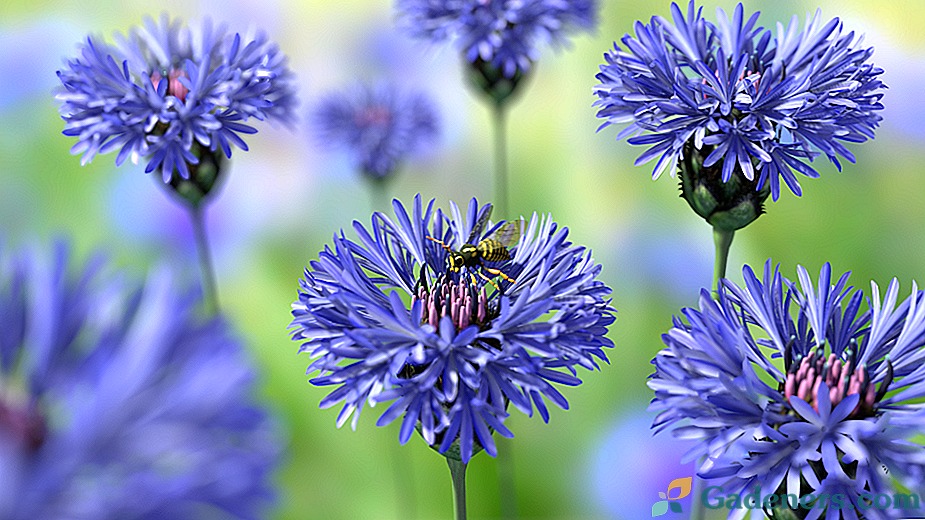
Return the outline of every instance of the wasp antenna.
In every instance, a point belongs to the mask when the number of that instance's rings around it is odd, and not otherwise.
[[[446,245],[443,241],[436,239],[428,235],[425,235],[425,238],[429,239],[439,244],[445,249],[450,252],[451,248],[450,247]]]

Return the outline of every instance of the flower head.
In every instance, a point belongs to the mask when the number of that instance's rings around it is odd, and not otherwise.
[[[182,179],[190,179],[190,168],[199,163],[206,150],[216,153],[219,147],[226,157],[231,157],[231,145],[248,150],[241,135],[257,133],[248,123],[251,118],[291,122],[295,100],[293,75],[286,65],[286,57],[261,33],[250,39],[228,32],[224,26],[214,27],[208,19],[199,25],[184,26],[164,15],[158,23],[149,18],[126,35],[116,34],[116,45],[111,45],[96,37],[88,37],[77,58],[67,62],[66,67],[57,73],[64,87],[56,96],[61,104],[59,111],[65,122],[64,134],[79,138],[71,153],[83,153],[82,164],[89,162],[98,154],[118,150],[115,163],[120,166],[126,158],[147,157],[146,173],[160,169],[164,182],[171,181],[175,171]]]
[[[538,57],[538,45],[546,41],[556,44],[566,43],[566,33],[577,28],[590,29],[595,25],[597,3],[593,0],[398,0],[397,7],[404,17],[408,31],[415,36],[436,41],[457,38],[468,63],[484,62],[502,71],[505,78],[513,78],[515,74],[529,72],[531,65]]]
[[[344,93],[332,93],[320,103],[315,112],[318,134],[325,144],[344,146],[352,152],[364,173],[378,179],[386,177],[394,171],[401,160],[424,140],[433,138],[437,134],[438,121],[433,105],[427,97],[421,93],[405,94],[392,87],[380,85],[375,87],[362,86]]]
[[[718,7],[716,24],[705,21],[692,0],[685,15],[675,3],[671,5],[673,23],[660,16],[653,17],[650,24],[635,23],[636,38],[626,34],[622,40],[625,50],[616,44],[597,74],[598,117],[608,120],[602,125],[629,123],[618,135],[618,140],[631,135],[630,143],[650,146],[636,161],[637,166],[658,157],[653,179],[667,169],[673,175],[680,161],[697,154],[699,163],[725,182],[736,176],[754,192],[769,184],[774,200],[778,199],[780,177],[797,196],[802,192],[794,171],[814,178],[820,176],[808,163],[822,152],[840,168],[838,155],[853,162],[855,158],[842,142],[862,142],[872,137],[879,123],[883,85],[878,76],[883,72],[868,62],[874,49],[861,47],[863,41],[852,32],[844,33],[837,17],[825,23],[819,11],[808,19],[802,31],[795,15],[786,27],[778,22],[776,33],[756,26],[759,12],[746,18],[742,4],[737,5],[731,19]]]
[[[253,402],[252,369],[243,357],[242,347],[219,318],[204,322],[195,317],[196,295],[177,293],[167,270],[155,271],[142,286],[102,274],[103,263],[95,260],[76,273],[63,246],[52,258],[24,253],[0,256],[0,413],[0,518],[13,520],[41,518],[150,519],[259,518],[271,495],[270,474],[278,455],[272,427],[265,412]]]
[[[418,195],[409,214],[399,202],[394,200],[395,219],[374,212],[370,230],[355,221],[357,243],[340,234],[305,271],[297,300],[292,305],[294,340],[303,342],[300,350],[316,358],[306,372],[320,372],[309,381],[318,386],[337,386],[321,403],[322,409],[344,403],[336,424],[341,427],[353,414],[352,425],[355,429],[363,405],[394,401],[378,420],[380,427],[403,415],[399,439],[404,444],[417,428],[428,444],[465,462],[481,447],[494,456],[493,430],[507,437],[514,436],[503,424],[509,403],[531,416],[534,405],[547,422],[549,418],[544,397],[566,409],[567,401],[551,383],[580,385],[575,366],[598,369],[597,359],[607,361],[603,349],[613,345],[604,335],[614,318],[606,296],[611,290],[595,279],[601,268],[586,249],[567,241],[567,228],[559,229],[550,217],[533,216],[529,222],[489,223],[490,205],[479,207],[473,198],[464,217],[452,202],[449,215],[433,208],[433,200],[424,208]]]
[[[701,441],[690,456],[706,456],[698,473],[705,478],[728,478],[723,491],[732,493],[760,486],[766,494],[838,494],[862,509],[870,505],[871,497],[894,486],[883,470],[907,485],[919,486],[925,474],[925,448],[906,440],[920,433],[924,425],[920,401],[925,397],[925,294],[913,283],[912,294],[897,306],[898,284],[894,278],[882,300],[878,285],[872,281],[869,310],[861,312],[864,294],[847,286],[848,272],[832,284],[829,264],[823,265],[816,288],[804,268],[798,267],[799,287],[773,268],[769,259],[761,282],[746,265],[744,289],[726,280],[716,302],[705,289],[701,294],[699,310],[684,309],[687,322],[677,318],[672,329],[662,336],[666,346],[653,360],[656,370],[647,383],[656,393],[650,409],[660,412],[653,425],[660,430],[673,427],[676,435]],[[810,517],[815,518],[826,511],[821,505]],[[843,518],[854,518],[847,509],[842,509]],[[837,509],[825,518],[839,518]]]

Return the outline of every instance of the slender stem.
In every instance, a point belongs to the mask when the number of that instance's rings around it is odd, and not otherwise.
[[[500,437],[494,441],[498,452],[496,459],[497,465],[498,483],[500,499],[501,518],[506,519],[513,519],[517,517],[517,507],[513,457],[512,455],[513,444],[512,440],[504,437]]]
[[[216,287],[215,274],[205,230],[205,225],[204,208],[200,205],[190,207],[190,216],[194,232],[198,258],[200,269],[200,273],[204,304],[208,312],[212,314],[217,314],[219,309],[219,302]]]
[[[506,128],[505,108],[503,102],[501,101],[495,103],[494,118],[494,132],[495,176],[495,186],[494,203],[496,214],[503,218],[508,218],[507,209],[507,173]]]
[[[450,470],[453,487],[453,493],[455,508],[454,520],[466,520],[466,514],[465,479],[466,464],[460,460],[455,459],[451,457],[446,457],[447,462]]]
[[[385,177],[381,178],[372,177],[363,175],[369,178],[368,184],[370,187],[372,210],[387,213],[391,210],[391,202],[388,191],[389,178]]]
[[[734,236],[735,230],[727,231],[714,228],[713,232],[715,247],[715,254],[714,273],[712,291],[718,291],[719,287],[718,284],[720,280],[726,276],[726,269],[729,251]],[[714,292],[715,297],[718,298],[718,292]]]
[[[692,511],[689,520],[703,520],[705,512],[704,509],[704,505],[701,499],[701,495],[703,490],[704,480],[695,474],[693,478],[694,480],[692,494]],[[700,464],[704,461],[701,458],[696,467],[700,468]]]

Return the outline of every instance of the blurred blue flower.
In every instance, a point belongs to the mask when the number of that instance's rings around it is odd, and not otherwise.
[[[505,78],[513,78],[515,74],[529,72],[532,62],[538,59],[537,46],[542,43],[567,44],[566,33],[576,29],[592,29],[596,22],[597,1],[590,0],[397,0],[397,7],[409,32],[417,37],[438,41],[454,38],[458,39],[466,59],[471,63],[481,60],[502,71]]]
[[[371,229],[353,223],[360,242],[350,241],[341,232],[304,273],[298,300],[292,304],[294,339],[303,342],[299,352],[310,352],[314,360],[306,373],[320,372],[310,383],[337,386],[320,404],[323,409],[344,402],[336,423],[340,427],[351,417],[354,430],[364,405],[394,401],[376,422],[380,427],[403,415],[399,438],[403,445],[417,428],[430,446],[465,462],[482,447],[494,457],[493,429],[508,437],[514,436],[503,424],[509,403],[531,417],[534,405],[547,422],[549,418],[544,397],[565,409],[569,404],[551,382],[574,386],[580,383],[575,366],[598,370],[597,359],[607,361],[603,348],[613,344],[605,335],[615,313],[605,298],[611,290],[595,278],[602,268],[592,260],[590,251],[567,241],[567,228],[559,229],[549,216],[506,224],[487,222],[491,206],[479,207],[473,198],[464,217],[452,201],[449,215],[433,208],[434,200],[425,209],[418,195],[409,214],[396,199],[394,220],[381,213],[373,213]],[[437,240],[456,251],[524,225],[518,244],[510,248],[510,260],[448,269],[450,253]],[[489,280],[497,268],[505,275]]]
[[[874,129],[879,125],[883,84],[878,78],[883,71],[867,62],[874,49],[861,47],[863,38],[843,32],[838,17],[824,23],[819,9],[799,31],[796,15],[786,27],[778,22],[776,35],[757,26],[758,12],[745,19],[742,3],[737,5],[731,19],[718,7],[716,24],[705,21],[692,0],[685,15],[674,2],[671,7],[673,22],[656,15],[649,24],[635,23],[636,39],[627,34],[622,38],[626,51],[616,44],[597,74],[598,117],[608,120],[600,128],[613,124],[628,123],[616,138],[630,137],[628,143],[650,146],[636,161],[637,166],[658,157],[653,179],[667,169],[673,177],[679,161],[695,153],[705,169],[719,163],[723,182],[728,181],[735,171],[754,183],[756,192],[769,183],[774,200],[778,199],[780,176],[797,196],[802,192],[794,170],[812,178],[820,176],[808,163],[822,152],[841,169],[837,155],[854,162],[854,156],[841,142],[860,142],[874,138]]]
[[[98,258],[76,273],[63,246],[51,257],[26,253],[0,255],[0,409],[0,518],[15,520],[45,518],[143,519],[260,518],[271,499],[270,474],[278,457],[273,424],[253,399],[252,371],[240,345],[220,318],[203,321],[196,317],[196,294],[178,294],[167,270],[155,271],[142,286],[102,274],[104,263]]]
[[[358,86],[345,92],[331,93],[316,107],[314,115],[318,135],[323,144],[346,147],[356,159],[364,173],[378,179],[385,178],[395,170],[399,162],[425,140],[432,139],[438,132],[438,118],[430,100],[422,93],[401,93],[394,86],[378,85],[374,86]]]
[[[149,18],[129,31],[128,36],[117,34],[115,47],[92,35],[79,50],[80,54],[57,73],[64,87],[56,96],[60,104],[59,111],[65,122],[64,135],[77,137],[78,141],[70,151],[74,154],[83,153],[82,164],[90,162],[97,154],[118,150],[115,164],[120,165],[128,158],[147,157],[146,173],[160,169],[164,182],[169,182],[175,170],[183,180],[190,178],[190,165],[198,164],[205,149],[215,152],[220,148],[226,157],[231,157],[231,145],[248,150],[241,135],[257,133],[248,123],[249,118],[278,120],[289,124],[294,118],[295,88],[293,75],[286,65],[286,58],[264,34],[257,34],[251,39],[229,33],[224,26],[214,27],[209,20],[188,27],[163,15],[158,24]]]
[[[666,346],[653,360],[656,370],[647,383],[656,393],[649,409],[660,412],[653,425],[660,431],[674,426],[675,436],[699,440],[689,458],[705,456],[698,473],[705,478],[725,478],[724,493],[740,493],[760,485],[766,494],[840,493],[855,506],[865,499],[861,495],[891,491],[894,478],[917,490],[925,476],[925,448],[905,440],[920,434],[924,425],[921,402],[925,394],[925,294],[913,283],[912,294],[897,306],[898,284],[894,278],[882,299],[878,285],[872,281],[868,310],[860,312],[864,294],[846,286],[849,273],[842,275],[833,286],[829,263],[822,267],[816,288],[803,266],[798,266],[799,288],[766,262],[762,283],[748,266],[743,269],[744,289],[726,280],[716,302],[705,289],[701,294],[699,308],[682,311],[688,322],[676,317],[673,328],[662,336]],[[825,509],[816,509],[806,518],[817,518]],[[856,518],[844,509],[845,518]],[[839,518],[835,511],[825,518]]]

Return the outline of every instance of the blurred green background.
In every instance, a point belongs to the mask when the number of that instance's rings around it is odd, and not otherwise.
[[[117,8],[107,1],[7,0],[0,9],[0,236],[4,246],[69,238],[81,259],[100,249],[138,276],[153,263],[166,261],[182,269],[190,283],[198,283],[193,243],[187,218],[142,166],[114,167],[114,155],[100,156],[84,168],[69,151],[75,140],[64,136],[53,93],[57,71],[87,33],[110,35],[163,12],[190,21],[209,16],[236,31],[263,29],[279,44],[299,78],[300,123],[291,130],[258,123],[259,133],[246,139],[252,151],[234,150],[229,179],[207,215],[223,307],[259,365],[259,395],[277,414],[287,449],[277,476],[279,498],[271,519],[450,518],[451,494],[446,463],[417,437],[399,447],[397,423],[382,429],[373,424],[382,409],[366,410],[356,432],[334,428],[338,409],[318,410],[318,403],[329,390],[310,385],[304,372],[309,360],[288,337],[289,310],[303,268],[339,230],[358,220],[368,223],[373,204],[367,186],[343,151],[325,149],[312,137],[307,114],[326,92],[359,82],[392,81],[404,89],[422,89],[435,100],[441,119],[441,137],[406,162],[389,187],[405,203],[418,193],[446,208],[447,200],[488,202],[492,190],[491,117],[486,105],[463,85],[460,57],[452,45],[434,47],[408,38],[395,28],[395,8],[389,0],[131,1]],[[672,479],[693,474],[693,464],[680,464],[685,445],[665,435],[651,438],[646,379],[672,315],[697,302],[699,288],[711,284],[713,254],[711,230],[678,196],[677,182],[666,175],[652,183],[650,165],[632,166],[642,148],[614,141],[615,128],[598,132],[591,90],[602,55],[640,19],[669,14],[669,2],[604,1],[596,33],[575,35],[571,49],[545,50],[510,113],[508,124],[511,214],[551,213],[576,242],[593,248],[619,313],[610,335],[616,345],[601,373],[583,373],[584,385],[564,390],[572,409],[552,409],[549,425],[514,411],[506,423],[517,437],[503,446],[515,473],[517,511],[521,518],[644,518]],[[759,266],[770,256],[791,279],[798,263],[815,273],[828,260],[836,273],[853,270],[852,283],[868,290],[871,278],[883,286],[895,275],[907,294],[913,278],[925,283],[925,115],[920,94],[925,83],[925,1],[909,0],[880,3],[859,0],[785,1],[745,2],[746,11],[763,11],[758,23],[766,28],[821,7],[825,18],[839,17],[876,49],[872,62],[885,70],[884,120],[875,140],[851,147],[858,163],[844,165],[842,173],[820,158],[821,179],[802,179],[803,197],[784,191],[760,219],[735,235],[728,276],[741,282],[741,265]],[[481,454],[471,462],[468,473],[469,518],[499,517],[498,462]],[[709,21],[717,4],[731,13],[735,1],[701,4]]]

